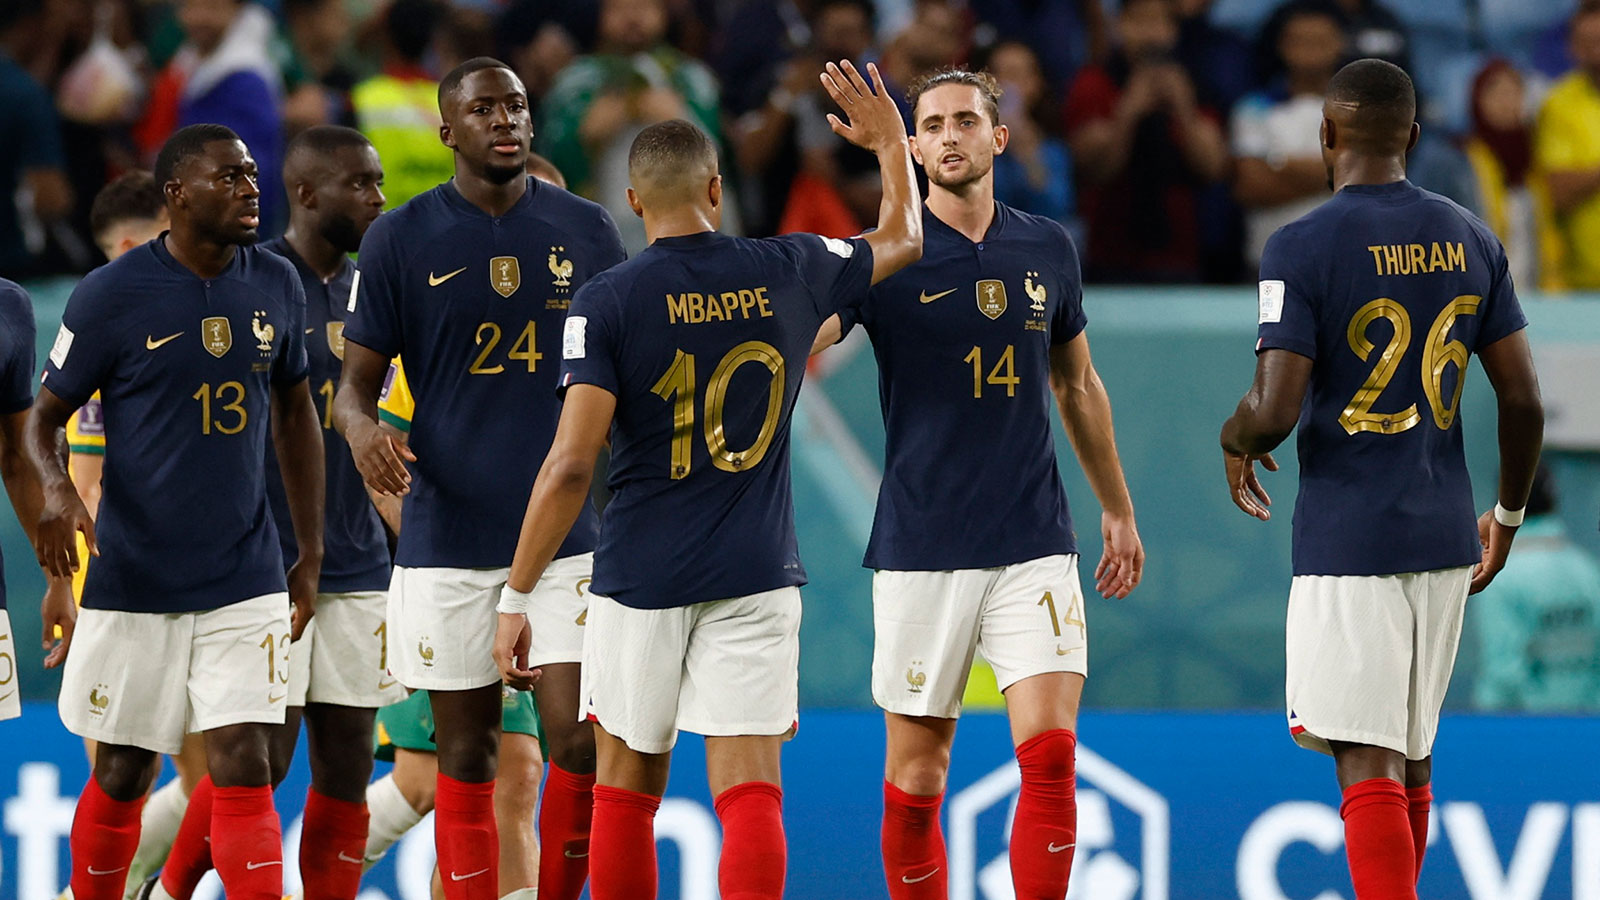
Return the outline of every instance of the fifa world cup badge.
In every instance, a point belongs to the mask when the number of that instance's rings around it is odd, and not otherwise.
[[[501,256],[490,259],[491,287],[503,297],[508,298],[517,291],[521,283],[521,276],[518,258],[511,256]]]
[[[989,319],[997,319],[1007,308],[1006,288],[1003,281],[996,279],[986,279],[976,282],[976,300],[979,311]]]
[[[201,328],[204,348],[216,358],[220,358],[228,352],[232,345],[232,340],[230,320],[224,316],[215,316],[202,319]]]

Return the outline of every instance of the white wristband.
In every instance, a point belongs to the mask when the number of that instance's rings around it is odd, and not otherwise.
[[[511,615],[526,614],[531,606],[532,592],[518,591],[507,584],[502,586],[496,608],[498,613]]]
[[[1509,510],[1497,502],[1494,508],[1494,517],[1496,522],[1505,527],[1518,527],[1523,523],[1525,515],[1525,509]]]

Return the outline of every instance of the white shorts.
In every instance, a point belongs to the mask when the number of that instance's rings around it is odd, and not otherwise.
[[[8,612],[0,607],[0,721],[19,717],[22,711],[15,642],[12,635]]]
[[[291,644],[288,706],[304,706],[307,702],[363,708],[379,708],[405,699],[406,691],[388,671],[387,598],[383,591],[318,594],[313,617],[298,642]]]
[[[552,561],[535,586],[528,615],[532,639],[528,662],[531,667],[561,663],[578,663],[582,660],[584,634],[590,596],[587,590],[592,578],[593,553],[585,553]]]
[[[1289,728],[1297,744],[1328,754],[1330,741],[1372,745],[1403,753],[1411,760],[1429,757],[1459,643],[1472,566],[1433,571],[1381,576],[1298,576],[1293,579],[1287,613],[1286,693]]]
[[[797,724],[799,637],[801,604],[799,588],[787,587],[751,595],[660,610],[633,609],[599,595],[592,595],[584,642],[581,678],[582,714],[593,718],[607,731],[640,753],[663,753],[673,749],[679,729],[708,736],[787,735]]]
[[[496,609],[500,587],[505,583],[509,569],[413,568],[395,566],[388,595],[387,620],[390,643],[389,669],[402,685],[415,690],[469,690],[502,681],[491,653],[498,623]]]
[[[185,734],[243,723],[283,723],[290,668],[290,607],[287,594],[279,591],[208,611],[170,614],[88,609],[80,610],[61,685],[58,706],[63,724],[74,734],[103,743],[138,747],[170,755],[180,752]]]
[[[958,718],[975,650],[980,650],[995,672],[998,687],[1003,691],[1026,677],[1059,672],[1087,675],[1087,645],[1083,595],[1079,582],[1077,554],[1049,556],[1001,567],[947,571],[876,571],[873,578],[874,644],[872,679],[874,701],[884,710],[905,716]]]

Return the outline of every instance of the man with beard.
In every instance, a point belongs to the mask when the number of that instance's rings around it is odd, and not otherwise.
[[[1011,870],[1018,900],[1059,900],[1066,891],[1075,842],[1074,729],[1086,671],[1086,634],[1075,541],[1046,410],[1052,398],[1103,512],[1104,553],[1094,575],[1102,596],[1124,598],[1140,581],[1144,556],[1116,447],[1109,399],[1090,359],[1076,249],[1060,224],[994,201],[993,160],[1007,148],[1008,132],[998,121],[999,88],[988,74],[947,69],[912,84],[913,152],[929,179],[923,259],[875,287],[865,303],[825,325],[817,343],[825,346],[859,321],[873,341],[880,372],[887,460],[865,564],[875,570],[873,695],[888,717],[883,855],[892,900],[946,897],[948,875],[938,817],[961,700],[975,649],[983,651],[1004,693],[1022,779],[1010,844]]]
[[[438,750],[435,833],[445,893],[454,900],[495,900],[499,895],[493,795],[502,712],[500,673],[491,654],[497,622],[495,603],[511,562],[526,491],[551,443],[557,419],[555,346],[572,294],[588,279],[625,258],[615,226],[599,206],[525,175],[531,127],[523,84],[502,62],[480,56],[460,65],[440,82],[441,140],[454,150],[456,177],[380,219],[362,240],[359,287],[346,329],[345,361],[333,421],[351,445],[357,467],[373,491],[405,497],[387,617],[391,671],[408,688],[429,690]],[[542,877],[573,877],[581,888],[588,856],[588,810],[594,770],[594,731],[578,717],[578,672],[587,602],[581,588],[589,579],[598,518],[587,506],[540,584],[533,663],[544,669],[536,694],[547,727],[552,767],[543,810],[563,809],[543,835]],[[377,402],[392,358],[400,356],[416,406],[408,441],[402,442],[379,427]]]
[[[66,576],[80,564],[74,541],[79,530],[98,559],[90,569],[75,630],[70,616],[47,609],[44,628],[60,625],[69,648],[58,708],[68,730],[99,743],[92,774],[79,800],[71,834],[71,894],[79,900],[117,900],[139,839],[140,813],[157,753],[176,754],[186,732],[204,732],[213,793],[210,829],[212,851],[227,894],[236,900],[274,900],[282,895],[282,837],[270,790],[269,737],[284,718],[285,687],[275,676],[290,645],[310,620],[322,561],[324,474],[316,411],[306,385],[303,288],[289,263],[254,244],[260,226],[256,162],[234,132],[218,124],[184,127],[165,144],[154,166],[170,212],[171,231],[84,277],[69,300],[27,432],[28,450],[46,495],[35,549],[50,574]],[[102,394],[108,455],[98,521],[90,518],[58,450],[58,429],[98,389]],[[287,577],[267,501],[265,456],[269,427],[280,457],[299,554]]]

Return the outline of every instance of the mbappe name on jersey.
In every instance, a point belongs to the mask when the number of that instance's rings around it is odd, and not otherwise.
[[[755,288],[706,293],[686,292],[678,294],[665,294],[669,324],[684,322],[694,324],[717,321],[730,321],[740,318],[745,320],[772,316],[766,285]]]

